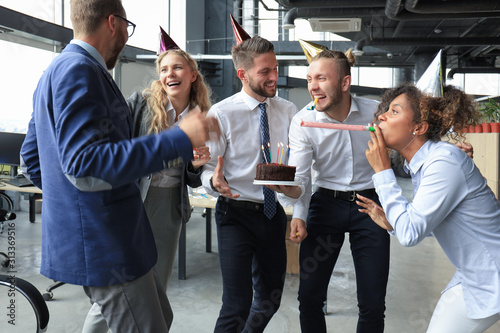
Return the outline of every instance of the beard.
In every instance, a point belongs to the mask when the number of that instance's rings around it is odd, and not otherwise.
[[[270,81],[266,82],[260,86],[258,84],[254,84],[254,83],[250,78],[249,82],[249,86],[252,91],[258,95],[264,97],[274,97],[276,94],[276,88],[273,88],[271,92],[266,91],[266,89],[265,85],[268,83],[270,83]]]
[[[118,62],[119,56],[125,46],[126,42],[126,40],[122,35],[118,35],[117,39],[114,44],[111,52],[111,56],[106,62],[107,69],[110,70],[114,68]]]
[[[329,100],[328,104],[326,104],[320,111],[317,107],[316,109],[317,111],[322,112],[326,112],[330,111],[335,108],[339,105],[342,99],[342,92],[340,84],[339,84],[330,97]]]

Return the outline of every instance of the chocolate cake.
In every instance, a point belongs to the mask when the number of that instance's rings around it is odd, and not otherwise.
[[[261,163],[257,165],[256,172],[256,176],[255,180],[262,180],[285,181],[294,181],[296,169],[296,167],[283,164],[275,164],[277,163],[267,164]]]

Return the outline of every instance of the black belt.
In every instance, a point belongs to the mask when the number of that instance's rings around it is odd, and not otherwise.
[[[356,200],[357,200],[356,194],[360,194],[362,196],[371,196],[376,195],[376,193],[375,189],[369,189],[358,191],[348,191],[346,192],[342,191],[332,190],[320,187],[317,191],[318,192],[325,195],[330,196],[336,199],[339,199],[352,202]]]
[[[232,206],[232,207],[245,209],[255,211],[263,212],[264,204],[262,203],[257,203],[249,201],[236,200],[221,196],[219,198],[220,201],[227,203]]]

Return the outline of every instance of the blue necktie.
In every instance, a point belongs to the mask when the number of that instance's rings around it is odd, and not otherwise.
[[[268,142],[270,145],[270,137],[269,130],[268,119],[266,111],[266,104],[262,102],[259,106],[261,110],[260,122],[261,134],[261,140],[262,144],[265,148],[268,147]],[[264,186],[263,185],[264,203],[264,213],[270,220],[275,215],[276,211],[276,206],[275,195],[273,191]],[[270,163],[270,154],[269,149],[263,149],[263,154],[262,163]]]

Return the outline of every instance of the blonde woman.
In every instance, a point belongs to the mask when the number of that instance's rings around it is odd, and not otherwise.
[[[189,112],[207,112],[211,105],[210,100],[210,91],[198,69],[197,63],[185,51],[178,49],[171,49],[160,54],[155,65],[160,78],[152,82],[151,87],[141,93],[136,92],[127,101],[132,112],[134,121],[134,137],[157,133],[176,125]],[[156,267],[166,289],[172,270],[182,224],[188,221],[191,213],[186,185],[197,187],[201,185],[200,175],[202,165],[210,160],[210,155],[207,147],[197,147],[197,154],[199,158],[164,170],[143,178],[139,181],[142,198],[154,233],[158,254],[158,261]]]

